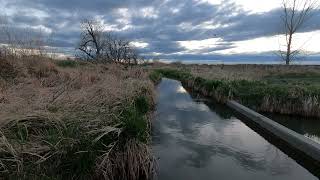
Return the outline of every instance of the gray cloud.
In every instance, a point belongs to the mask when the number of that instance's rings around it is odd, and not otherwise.
[[[69,49],[75,46],[79,37],[79,24],[81,19],[99,17],[107,24],[120,29],[125,28],[124,30],[113,32],[117,35],[131,40],[147,42],[149,46],[139,51],[147,55],[153,53],[160,53],[167,57],[175,53],[186,51],[177,41],[200,40],[216,37],[220,37],[223,41],[218,43],[215,48],[210,48],[194,51],[199,57],[203,53],[214,53],[215,51],[227,49],[234,47],[233,42],[278,34],[281,32],[280,21],[281,9],[274,9],[264,13],[255,14],[249,13],[240,8],[231,0],[227,0],[221,5],[214,5],[193,0],[170,0],[166,1],[158,0],[123,0],[119,1],[111,0],[35,0],[31,1],[21,0],[4,0],[4,7],[11,12],[8,16],[9,22],[18,26],[42,26],[52,30],[53,34],[52,46],[60,47]],[[318,10],[302,31],[312,31],[320,29],[320,13]],[[209,29],[204,26],[209,24],[222,26],[214,29]],[[143,14],[143,8],[151,8],[150,14]],[[181,56],[181,58],[196,57],[197,55],[186,54]],[[118,8],[127,8],[126,14],[121,14]]]

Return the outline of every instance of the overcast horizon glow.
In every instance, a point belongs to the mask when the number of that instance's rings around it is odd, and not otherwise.
[[[106,27],[106,31],[112,31],[117,35],[129,39],[142,55],[151,58],[155,56],[166,59],[206,59],[224,56],[269,56],[279,49],[284,39],[279,35],[281,31],[280,14],[281,0],[275,0],[262,1],[252,0],[128,0],[119,1],[111,0],[95,0],[91,1],[81,0],[71,0],[67,1],[59,0],[54,1],[48,0],[35,0],[31,1],[19,0],[1,0],[0,8],[10,23],[17,29],[24,27],[35,29],[41,29],[53,37],[52,47],[57,47],[62,53],[73,54],[80,33],[79,25],[81,20],[85,18],[94,18],[100,20]],[[320,39],[320,12],[318,8],[313,17],[295,37],[294,46],[299,47],[303,45],[303,49],[314,55],[320,55],[320,49],[318,43]]]

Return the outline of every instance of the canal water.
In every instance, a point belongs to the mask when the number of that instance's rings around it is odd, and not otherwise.
[[[318,143],[320,143],[320,119],[318,118],[308,118],[296,116],[292,116],[276,114],[265,113],[264,115],[294,131],[305,136],[306,137]]]
[[[155,122],[153,124],[153,151],[158,160],[158,166],[159,168],[157,176],[159,180],[205,180],[209,179],[226,180],[231,180],[235,179],[244,180],[256,179],[263,180],[306,180],[319,179],[275,146],[270,143],[240,120],[234,116],[232,111],[218,105],[206,105],[203,101],[193,99],[187,91],[182,86],[180,82],[164,78],[157,88],[158,93],[157,106],[157,114]]]

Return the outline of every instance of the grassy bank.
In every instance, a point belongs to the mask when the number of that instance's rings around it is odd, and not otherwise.
[[[203,65],[191,64],[173,63],[171,64],[159,63],[155,63],[147,67],[153,69],[174,69],[188,72],[197,77],[201,77],[205,79],[228,80],[246,80],[251,81],[264,79],[265,77],[272,76],[280,76],[285,77],[291,74],[301,75],[303,78],[307,74],[319,74],[320,70],[320,66],[314,65],[292,65],[288,66],[282,65],[257,65],[251,64],[253,65],[248,64],[236,65],[209,65],[201,64]],[[312,77],[316,78],[315,76]]]
[[[160,69],[154,70],[149,77],[154,81],[158,81],[162,76],[179,80],[186,86],[192,88],[206,96],[212,97],[216,100],[223,103],[230,99],[235,100],[255,110],[262,112],[272,112],[285,114],[298,115],[310,117],[320,117],[320,85],[314,81],[318,81],[316,74],[310,74],[302,76],[295,74],[281,75],[282,79],[276,76],[267,76],[258,80],[245,80],[241,79],[235,80],[214,78],[208,79],[202,77],[196,76],[187,70],[179,70],[170,68],[172,69]],[[305,80],[309,78],[309,82]]]
[[[154,172],[154,160],[148,145],[150,141],[150,126],[151,112],[154,105],[154,88],[147,75],[143,70],[137,67],[127,68],[115,65],[96,65],[71,61],[56,61],[34,57],[29,57],[21,59],[0,59],[0,177],[7,179],[130,179],[151,179]]]

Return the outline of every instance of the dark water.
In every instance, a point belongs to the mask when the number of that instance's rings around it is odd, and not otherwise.
[[[155,156],[159,158],[158,163],[159,167],[158,178],[161,180],[204,180],[208,179],[227,180],[239,179],[248,180],[252,179],[267,180],[302,180],[317,179],[314,175],[285,154],[275,146],[271,144],[241,121],[225,108],[220,106],[208,106],[202,102],[193,100],[192,98],[181,85],[178,81],[163,79],[158,88],[157,118],[153,124],[153,149]]]
[[[320,143],[320,119],[316,118],[308,118],[300,117],[290,116],[275,114],[266,114],[264,115],[283,125],[290,129],[294,130],[295,131],[300,134],[304,135],[306,137],[319,143]]]

